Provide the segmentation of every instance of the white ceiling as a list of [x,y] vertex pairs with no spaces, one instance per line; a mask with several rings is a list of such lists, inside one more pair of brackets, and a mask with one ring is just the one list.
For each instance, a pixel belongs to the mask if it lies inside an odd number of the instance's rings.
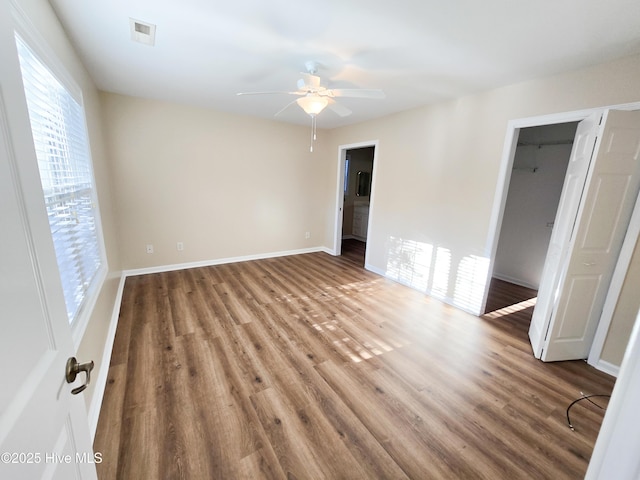
[[[640,52],[640,0],[229,0],[50,0],[100,90],[199,105],[225,111],[270,118],[293,98],[284,95],[236,97],[239,91],[293,90],[306,61],[319,62],[319,74],[330,88],[381,88],[387,93],[384,100],[340,99],[354,114],[344,119],[327,110],[318,116],[318,127],[329,129],[486,89],[584,67]],[[156,44],[152,47],[130,41],[129,17],[157,25]],[[309,119],[300,108],[290,108],[278,120],[306,125]]]

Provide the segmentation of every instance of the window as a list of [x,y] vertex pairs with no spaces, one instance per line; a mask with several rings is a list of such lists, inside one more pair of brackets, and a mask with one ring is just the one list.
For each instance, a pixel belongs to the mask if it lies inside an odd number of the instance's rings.
[[346,154],[345,164],[344,181],[344,194],[347,195],[348,193],[349,170],[350,156],[349,154]]
[[69,323],[75,324],[89,297],[96,291],[105,267],[98,217],[92,167],[83,107],[38,58],[17,33],[16,40],[33,138],[46,208],[64,294]]

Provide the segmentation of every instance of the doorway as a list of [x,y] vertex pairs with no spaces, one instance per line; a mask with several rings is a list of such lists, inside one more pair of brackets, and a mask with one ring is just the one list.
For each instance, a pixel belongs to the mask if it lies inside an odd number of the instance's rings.
[[342,231],[342,242],[341,254],[347,256],[363,266],[366,251],[369,217],[371,186],[375,149],[374,145],[365,147],[346,150],[345,161],[344,192]]
[[370,219],[373,211],[377,141],[356,144],[344,145],[339,147],[339,156],[337,188],[334,254],[338,256],[342,255],[366,268],[367,244],[368,240]]
[[528,318],[518,317],[522,321],[529,321],[537,293],[565,177],[578,122],[568,122],[520,129],[510,175],[509,186],[497,248],[494,258],[494,267],[485,309],[486,313],[527,303]]
[[[622,241],[628,244],[623,228],[633,212],[634,189],[638,186],[637,145],[634,140],[640,129],[640,119],[632,110],[638,110],[640,104],[626,104],[602,108],[509,121],[493,212],[487,250],[494,264],[509,188],[519,132],[527,127],[579,121],[569,165],[565,177],[565,185],[552,235],[528,334],[536,357],[548,361],[587,357],[598,313],[602,310],[603,295],[613,304],[615,292],[600,287],[624,282],[626,268],[615,268],[614,252]],[[577,247],[572,249],[571,257],[563,254],[572,238],[574,229]],[[590,258],[605,251],[610,253],[600,262]],[[597,295],[582,290],[597,283]],[[564,270],[578,266],[565,275],[559,268],[561,257]],[[588,168],[594,155],[597,171]],[[594,365],[592,357],[600,356],[592,351],[588,362]],[[595,269],[607,269],[600,275],[595,275]],[[485,301],[489,293],[489,282],[486,282]],[[607,215],[611,211],[620,209],[619,215]],[[619,184],[632,182],[628,188],[621,188]],[[557,283],[561,280],[570,287],[564,288]],[[590,221],[592,216],[600,213],[597,221]],[[586,276],[579,268],[590,269]],[[573,301],[574,297],[593,301]],[[487,279],[491,280],[493,264]],[[584,197],[584,209],[579,208]],[[572,221],[573,211],[578,216]],[[558,291],[564,297],[557,299]],[[615,220],[617,226],[608,225]],[[555,308],[554,297],[559,305]],[[554,323],[555,316],[561,318]],[[589,258],[581,259],[588,253]]]

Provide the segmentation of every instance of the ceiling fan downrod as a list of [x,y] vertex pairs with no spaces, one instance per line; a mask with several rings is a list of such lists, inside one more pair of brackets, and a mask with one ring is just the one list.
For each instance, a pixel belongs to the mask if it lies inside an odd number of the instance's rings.
[[317,137],[316,134],[317,124],[316,119],[316,115],[310,115],[312,120],[311,131],[310,154],[311,153],[313,153],[313,149],[314,143]]

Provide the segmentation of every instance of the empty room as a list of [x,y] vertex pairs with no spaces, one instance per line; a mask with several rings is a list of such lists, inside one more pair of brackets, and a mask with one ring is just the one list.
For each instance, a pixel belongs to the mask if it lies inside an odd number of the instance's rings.
[[640,471],[640,321],[640,245],[640,4],[628,0],[525,3],[412,0],[386,4],[359,1],[184,2],[44,0],[0,0],[0,253],[0,351],[4,384],[0,398],[0,479],[388,479],[637,479]]

